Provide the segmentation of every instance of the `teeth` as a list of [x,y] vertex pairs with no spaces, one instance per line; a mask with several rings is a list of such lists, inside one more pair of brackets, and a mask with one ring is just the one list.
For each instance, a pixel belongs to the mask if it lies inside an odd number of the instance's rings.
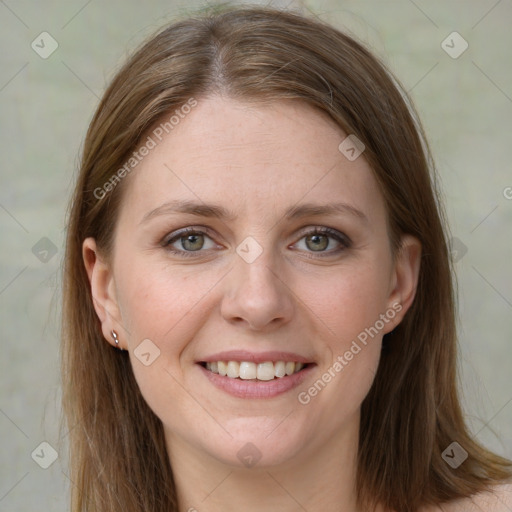
[[257,376],[257,368],[255,363],[251,362],[241,362],[239,366],[239,377],[242,379],[246,380],[251,379],[255,379]]
[[278,362],[274,363],[274,368],[275,376],[280,378],[285,376],[286,372],[285,370],[286,366],[286,363],[282,361],[276,361]]
[[271,362],[266,362],[262,363],[259,363],[257,369],[257,379],[259,380],[263,380],[265,381],[274,379],[274,364]]
[[273,362],[270,361],[257,364],[253,362],[223,361],[207,362],[205,368],[215,373],[232,378],[239,378],[245,380],[255,380],[267,381],[293,374],[301,370],[305,365],[301,363],[279,361]]
[[238,362],[234,361],[229,361],[227,364],[227,376],[231,378],[236,378],[240,376],[240,365]]
[[[218,371],[219,375],[224,376],[228,375],[227,374],[227,363],[222,361],[218,361],[220,362],[217,362]],[[210,369],[212,372],[213,370],[212,366],[211,368],[207,368]],[[212,363],[211,363],[209,364],[214,364]]]
[[286,362],[285,369],[285,371],[286,375],[290,375],[294,373],[295,367],[295,363],[293,362]]

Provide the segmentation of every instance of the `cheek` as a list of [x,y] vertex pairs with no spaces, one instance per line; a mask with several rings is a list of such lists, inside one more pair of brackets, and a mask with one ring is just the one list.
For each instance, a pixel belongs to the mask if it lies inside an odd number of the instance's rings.
[[334,434],[341,425],[356,413],[372,385],[379,363],[383,333],[381,315],[385,313],[387,293],[389,282],[384,278],[385,270],[369,265],[359,269],[353,268],[338,272],[326,281],[323,288],[311,288],[309,305],[317,319],[316,323],[319,329],[318,338],[323,345],[324,355],[316,380],[299,390],[298,401],[314,418],[312,428],[321,428],[327,437]]
[[384,313],[387,303],[389,281],[385,279],[386,272],[382,269],[375,266],[352,267],[338,270],[329,275],[328,279],[316,280],[316,282],[304,282],[304,289],[299,293],[301,297],[305,297],[311,309],[325,325],[326,331],[331,335],[325,338],[334,349],[336,346],[343,347],[367,328],[373,326],[378,319],[380,314]]
[[[142,394],[149,406],[158,417],[165,418],[167,423],[173,423],[168,417],[169,412],[191,407],[190,397],[184,391],[181,361],[182,355],[207,317],[205,310],[208,293],[219,279],[207,272],[200,275],[184,272],[160,263],[151,263],[133,258],[129,264],[120,265],[118,292],[121,313],[128,332],[126,333],[134,375]],[[194,411],[199,416],[201,411]]]
[[[334,387],[343,387],[347,397],[352,395],[357,396],[362,400],[366,389],[370,386],[379,361],[382,336],[393,315],[385,316],[388,296],[389,280],[385,270],[379,265],[368,265],[340,270],[323,282],[323,286],[311,287],[309,306],[318,319],[317,324],[321,330],[320,337],[324,343],[326,354],[323,365],[326,370],[331,368],[331,374],[340,375],[335,379],[337,383]],[[337,360],[338,364],[335,369],[331,367]],[[307,296],[303,290],[300,296]],[[381,320],[383,313],[385,321]],[[329,380],[328,374],[325,379]],[[357,382],[358,386],[353,385]]]
[[[195,274],[165,265],[160,262],[155,263],[144,261],[139,261],[135,258],[125,268],[121,268],[118,290],[119,294],[119,302],[122,316],[129,333],[130,348],[135,349],[142,339],[148,338],[152,340],[163,349],[169,338],[173,340],[172,347],[174,352],[181,351],[180,340],[184,339],[183,326],[189,324],[192,318],[197,319],[201,306],[201,302],[218,279],[210,272]],[[176,335],[181,331],[181,336]]]

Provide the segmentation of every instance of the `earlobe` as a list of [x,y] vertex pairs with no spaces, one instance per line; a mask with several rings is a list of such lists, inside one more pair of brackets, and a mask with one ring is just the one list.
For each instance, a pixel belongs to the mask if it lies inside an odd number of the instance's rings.
[[111,344],[116,346],[115,341],[111,334],[113,331],[122,332],[120,320],[120,313],[115,293],[115,285],[113,275],[109,264],[101,256],[97,248],[95,238],[90,237],[85,239],[82,245],[82,254],[84,263],[91,287],[91,292],[93,299],[93,305],[102,326],[102,333],[106,340]]
[[416,292],[419,276],[421,261],[421,254],[422,250],[420,241],[411,235],[403,235],[401,242],[401,246],[397,253],[394,268],[394,275],[392,288],[388,300],[388,307],[395,309],[397,313],[392,324],[388,330],[389,332],[393,329],[400,323],[413,302]]

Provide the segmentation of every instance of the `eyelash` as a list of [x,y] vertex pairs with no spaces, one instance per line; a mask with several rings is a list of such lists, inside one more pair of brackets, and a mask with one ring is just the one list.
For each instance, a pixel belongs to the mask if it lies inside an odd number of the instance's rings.
[[[321,235],[326,235],[336,240],[342,247],[336,250],[326,251],[312,252],[316,256],[306,256],[309,258],[325,257],[338,254],[349,248],[352,243],[349,237],[331,228],[325,227],[315,227],[310,231],[303,233],[299,241],[308,236]],[[164,239],[161,245],[168,251],[173,254],[182,257],[197,257],[196,253],[205,252],[202,250],[192,251],[178,250],[171,248],[171,244],[189,235],[205,235],[211,238],[209,229],[198,229],[189,227],[172,234],[171,238]]]

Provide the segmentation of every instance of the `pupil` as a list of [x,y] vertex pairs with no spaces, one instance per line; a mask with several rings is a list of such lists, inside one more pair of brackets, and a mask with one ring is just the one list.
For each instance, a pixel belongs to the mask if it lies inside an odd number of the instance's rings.
[[[194,244],[199,239],[200,235],[188,235],[185,239],[185,244],[189,243]],[[197,247],[194,249],[198,249],[201,247]],[[193,246],[192,249],[193,250],[194,250]]]
[[[317,248],[325,249],[327,246],[326,241],[326,237],[323,235],[311,235],[309,238],[314,241],[313,242],[314,246]],[[321,240],[319,245],[319,239],[322,238],[323,238],[324,243],[322,245]]]

